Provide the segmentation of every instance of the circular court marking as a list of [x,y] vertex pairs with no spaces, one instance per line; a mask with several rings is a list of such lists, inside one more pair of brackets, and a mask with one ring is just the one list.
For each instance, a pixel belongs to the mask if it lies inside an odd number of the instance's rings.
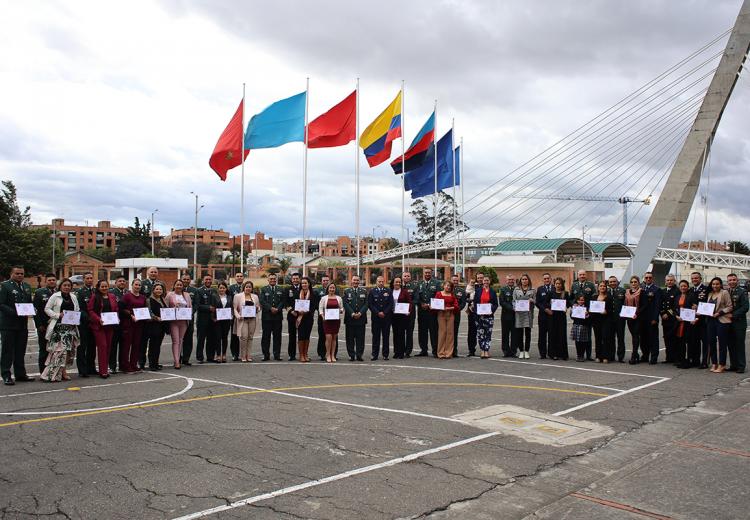
[[[25,416],[32,415],[45,415],[70,414],[114,410],[121,408],[133,407],[166,400],[182,395],[189,391],[194,386],[194,381],[189,378],[184,378],[186,383],[185,387],[180,391],[164,396],[148,400],[117,405],[105,407],[78,409],[67,410],[47,411],[17,412],[0,412],[0,415],[9,416],[21,415]],[[80,391],[80,387],[69,387],[67,391]],[[174,377],[164,378],[164,380],[179,379]]]

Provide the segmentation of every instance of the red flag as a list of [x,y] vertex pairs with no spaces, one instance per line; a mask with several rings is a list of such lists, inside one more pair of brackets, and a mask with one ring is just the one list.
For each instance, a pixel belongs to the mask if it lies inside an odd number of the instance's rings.
[[308,148],[318,148],[343,146],[354,140],[356,136],[356,91],[354,91],[341,102],[308,124]]
[[[225,129],[222,133],[214,149],[209,162],[210,167],[215,171],[222,181],[226,181],[227,171],[241,164],[241,157],[244,135],[242,126],[243,102],[242,100],[234,115]],[[250,150],[245,150],[244,154],[246,158]]]

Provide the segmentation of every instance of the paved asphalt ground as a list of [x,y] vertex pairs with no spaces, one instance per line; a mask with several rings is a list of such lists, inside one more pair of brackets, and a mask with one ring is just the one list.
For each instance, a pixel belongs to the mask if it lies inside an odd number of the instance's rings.
[[[750,378],[735,373],[713,374],[705,370],[679,370],[667,365],[598,364],[539,360],[534,346],[531,360],[461,358],[447,361],[428,358],[350,363],[344,352],[337,364],[287,362],[205,365],[127,376],[80,379],[58,384],[26,383],[0,389],[0,442],[0,510],[3,518],[168,518],[353,519],[361,518],[568,519],[706,518],[713,520],[750,518]],[[36,338],[29,338],[29,373],[36,373]],[[164,345],[162,360],[167,368],[170,349]],[[464,330],[459,351],[466,353]],[[257,339],[253,352],[259,360]]]

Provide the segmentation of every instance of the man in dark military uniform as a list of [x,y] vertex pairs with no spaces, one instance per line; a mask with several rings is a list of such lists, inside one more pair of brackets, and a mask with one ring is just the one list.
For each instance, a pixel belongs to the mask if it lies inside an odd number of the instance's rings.
[[535,306],[539,309],[538,318],[538,348],[541,359],[546,359],[549,339],[550,324],[553,313],[551,309],[551,302],[553,290],[551,275],[545,272],[542,277],[542,284],[537,289],[535,299]]
[[[584,296],[586,305],[588,307],[590,301],[597,293],[596,287],[594,283],[587,280],[587,272],[583,269],[578,271],[577,276],[577,280],[572,284],[571,293],[572,301],[577,301],[578,297],[582,295]],[[586,360],[593,361],[592,356],[592,342],[589,342],[586,351]],[[591,336],[591,326],[589,323],[589,336]]]
[[458,302],[458,308],[455,313],[454,326],[454,348],[452,357],[460,357],[458,353],[458,334],[461,318],[461,310],[463,310],[466,305],[467,299],[466,288],[459,285],[460,281],[459,275],[455,274],[450,278],[454,286],[454,295]]
[[[325,344],[325,335],[323,329],[324,316],[322,318],[317,310],[320,300],[327,294],[327,288],[330,283],[330,278],[325,274],[321,279],[321,285],[317,287],[313,290],[314,302],[311,302],[311,307],[314,307],[317,318],[317,331],[318,335],[317,348],[317,353],[321,361],[325,361],[326,357]],[[336,346],[336,353],[337,351],[337,344]]]
[[388,360],[389,356],[389,348],[390,326],[394,304],[392,294],[389,288],[384,287],[384,277],[378,276],[376,280],[376,287],[371,290],[368,295],[368,307],[371,313],[372,327],[372,361],[376,361],[380,354],[380,345],[382,336],[382,354],[383,360]]
[[515,346],[511,340],[513,332],[515,328],[515,312],[513,306],[513,296],[515,281],[514,277],[509,274],[506,277],[506,285],[499,289],[498,298],[498,302],[501,308],[501,346],[503,353],[503,357],[516,357]]
[[297,328],[296,324],[297,314],[294,310],[295,300],[299,299],[300,291],[300,277],[299,273],[293,273],[291,276],[291,286],[288,288],[286,296],[287,317],[288,333],[289,338],[288,347],[289,362],[296,359],[297,340]]
[[89,300],[93,297],[94,290],[94,282],[93,273],[87,271],[83,276],[83,286],[75,292],[79,304],[81,315],[80,325],[78,328],[80,339],[80,343],[76,357],[76,362],[79,376],[85,378],[92,374],[96,373],[95,363],[96,351],[95,341],[91,330],[89,326],[88,307]]
[[[407,358],[411,357],[413,349],[413,338],[417,312],[413,312],[409,315],[406,333],[405,356]],[[415,298],[417,297],[418,289],[418,282],[414,281],[409,271],[404,271],[402,277],[402,289],[407,291],[412,298],[412,302],[416,304]]]
[[45,287],[40,287],[35,291],[33,301],[35,312],[34,321],[37,332],[39,350],[38,363],[40,373],[44,371],[47,355],[47,345],[46,334],[49,317],[45,312],[45,307],[49,298],[56,291],[56,276],[52,273],[45,274]]
[[467,287],[467,302],[466,309],[468,325],[468,333],[467,342],[468,352],[467,357],[471,357],[475,356],[477,341],[477,336],[476,315],[473,311],[474,307],[475,287],[482,287],[484,275],[480,272],[475,275],[475,282]]
[[679,359],[679,355],[677,351],[677,329],[678,323],[676,316],[677,302],[679,298],[679,290],[676,284],[676,277],[672,274],[668,274],[665,279],[666,286],[661,292],[661,316],[663,336],[666,353],[666,358],[665,363],[678,363]]
[[262,331],[261,346],[263,354],[263,361],[268,361],[270,358],[271,337],[273,336],[273,356],[276,361],[281,361],[281,342],[283,311],[285,304],[285,296],[283,290],[277,284],[277,278],[275,274],[268,275],[268,285],[261,289],[259,299],[262,312]]
[[18,316],[15,304],[20,303],[32,303],[31,287],[24,280],[24,267],[17,266],[10,269],[10,279],[0,284],[0,341],[1,345],[0,362],[0,370],[4,384],[9,385],[15,384],[11,374],[11,368],[15,376],[15,381],[21,382],[30,381],[25,369],[25,355],[28,337],[28,316]]
[[205,346],[206,359],[210,362],[214,362],[215,344],[212,332],[212,319],[215,308],[213,304],[216,293],[212,286],[213,279],[211,275],[207,275],[203,277],[203,285],[197,289],[195,296],[195,305],[197,309],[196,321],[197,329],[196,357],[199,363],[204,363],[204,348]]
[[346,346],[350,361],[363,361],[363,356],[365,344],[365,332],[367,321],[368,295],[366,288],[360,286],[360,276],[354,275],[351,281],[351,287],[346,289],[344,293],[343,302],[345,313],[344,321],[346,329],[345,333],[346,341]]
[[423,271],[423,280],[418,283],[417,298],[415,305],[418,309],[418,338],[420,349],[419,357],[428,356],[428,338],[430,344],[433,356],[437,358],[437,320],[435,315],[430,310],[430,300],[435,296],[436,292],[442,290],[441,285],[436,279],[432,278],[432,269],[427,267]]
[[[242,272],[235,273],[235,282],[229,286],[229,296],[232,301],[235,295],[243,292],[242,286],[244,282],[244,276]],[[230,332],[230,349],[233,361],[239,361],[239,337]]]
[[617,344],[616,351],[617,358],[619,362],[623,362],[625,355],[625,329],[627,319],[619,316],[624,305],[626,290],[622,287],[620,287],[618,279],[614,276],[610,276],[608,280],[608,290],[613,302],[613,312],[617,317],[615,335]]
[[[709,346],[705,338],[707,318],[704,316],[698,316],[696,326],[695,324],[688,349],[688,360],[695,366],[700,366],[700,368],[708,368]],[[696,304],[702,302],[707,302],[709,292],[709,288],[702,282],[702,275],[696,271],[691,274],[691,280],[692,286],[690,290],[694,293],[697,299]]]
[[[119,324],[113,327],[112,343],[109,360],[108,362],[110,373],[116,374],[119,349],[122,343],[122,330]],[[115,296],[118,306],[127,291],[127,280],[121,276],[116,279],[114,286],[108,291]]]
[[653,275],[650,271],[644,274],[642,287],[641,298],[646,298],[646,303],[644,307],[644,315],[641,316],[641,333],[640,342],[643,358],[641,361],[647,361],[651,364],[656,364],[658,360],[659,350],[659,344],[658,339],[659,333],[658,329],[659,313],[662,308],[661,303],[661,289],[653,283]]
[[[158,270],[155,266],[147,267],[146,278],[142,280],[141,292],[146,298],[147,305],[154,286],[158,279]],[[139,363],[139,368],[144,369],[146,363],[149,337],[149,335],[144,331],[141,338],[141,349]],[[166,294],[163,295],[165,298]]]
[[732,321],[729,333],[729,344],[730,370],[734,369],[738,373],[745,373],[746,367],[745,341],[747,326],[747,314],[750,307],[748,299],[748,292],[738,284],[738,278],[736,274],[732,273],[727,278],[728,285],[733,307],[732,314]]
[[[193,318],[188,324],[183,340],[182,360],[181,361],[182,365],[187,366],[191,366],[190,360],[193,349],[194,327],[195,319]],[[195,317],[197,302],[197,293],[198,289],[191,284],[191,276],[186,272],[182,275],[181,279],[183,283],[183,291],[190,295],[193,315]]]

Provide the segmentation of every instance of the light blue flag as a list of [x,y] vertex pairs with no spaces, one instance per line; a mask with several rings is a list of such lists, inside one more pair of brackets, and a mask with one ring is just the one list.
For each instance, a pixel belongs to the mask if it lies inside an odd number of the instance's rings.
[[306,91],[291,97],[277,101],[250,119],[245,136],[245,150],[277,147],[290,142],[304,142],[304,135]]

